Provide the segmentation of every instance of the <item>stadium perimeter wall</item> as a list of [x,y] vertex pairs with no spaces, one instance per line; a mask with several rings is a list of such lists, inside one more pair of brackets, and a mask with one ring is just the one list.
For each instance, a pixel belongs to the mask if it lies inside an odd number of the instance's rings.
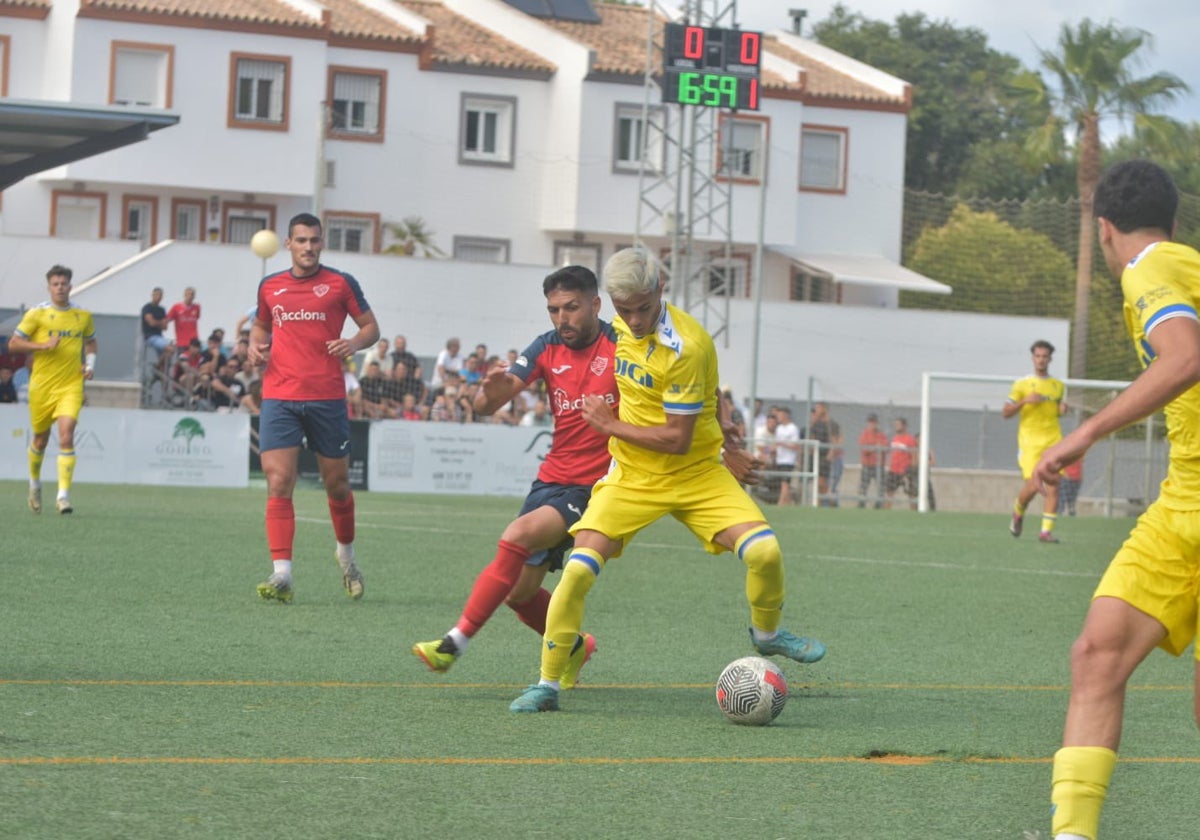
[[[1029,371],[1029,345],[1038,338],[1057,345],[1056,369],[1068,368],[1068,320],[769,300],[763,301],[757,330],[755,301],[743,298],[730,301],[728,327],[717,337],[722,379],[739,398],[749,396],[752,386],[767,401],[804,399],[812,385],[813,398],[845,403],[919,405],[921,373],[928,370],[1020,376]],[[466,348],[485,342],[493,353],[522,348],[535,336],[549,329],[540,283],[553,266],[482,263],[326,252],[325,263],[353,274],[361,282],[386,338],[405,334],[410,350],[423,358],[436,355],[449,337],[458,336]],[[90,279],[81,271],[76,275],[74,300],[99,315],[137,315],[154,286],[163,286],[166,306],[180,299],[185,286],[195,286],[202,309],[201,333],[222,326],[228,333],[253,304],[264,265],[246,246],[167,242],[117,262]],[[58,239],[22,240],[22,266],[64,264],[94,265],[101,257],[117,259],[125,252],[96,252],[91,244]],[[0,286],[7,300],[37,302],[45,299],[44,269],[14,279],[0,263]],[[286,254],[280,254],[265,263],[268,272],[287,268]],[[99,337],[102,354],[106,346],[127,357],[130,350]],[[611,305],[604,299],[602,317],[612,317]],[[0,253],[5,253],[10,237],[0,237]]]

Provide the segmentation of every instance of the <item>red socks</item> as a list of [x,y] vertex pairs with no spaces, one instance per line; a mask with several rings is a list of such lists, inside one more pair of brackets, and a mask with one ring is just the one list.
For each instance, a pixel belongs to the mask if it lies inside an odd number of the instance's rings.
[[551,594],[548,590],[542,588],[528,600],[522,603],[510,605],[522,622],[537,632],[539,636],[544,636],[546,631],[546,617]]
[[327,500],[336,541],[341,544],[348,545],[353,544],[355,537],[355,510],[354,497],[351,492],[344,501],[337,501],[331,498]]
[[265,524],[268,546],[272,560],[290,560],[292,555],[295,527],[294,507],[291,498],[268,497],[266,505]]
[[480,573],[468,598],[457,626],[467,637],[473,637],[506,599],[518,579],[522,567],[530,555],[529,551],[515,544],[500,539],[497,552],[492,562]]

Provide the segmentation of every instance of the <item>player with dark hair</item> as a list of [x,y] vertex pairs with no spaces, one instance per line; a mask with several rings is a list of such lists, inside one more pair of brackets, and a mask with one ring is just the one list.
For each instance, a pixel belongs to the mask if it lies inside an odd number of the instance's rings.
[[[1095,591],[1080,634],[1071,649],[1071,688],[1061,749],[1055,754],[1052,778],[1052,835],[1059,840],[1097,840],[1102,806],[1117,758],[1127,682],[1138,665],[1158,646],[1177,657],[1197,642],[1200,598],[1200,374],[1200,254],[1188,246],[1171,242],[1178,196],[1171,178],[1161,167],[1142,159],[1115,164],[1102,177],[1093,196],[1099,243],[1110,272],[1121,281],[1127,329],[1144,370],[1124,392],[1044,453],[1035,470],[1035,479],[1048,488],[1058,484],[1064,467],[1081,459],[1092,444],[1134,422],[1164,409],[1170,452],[1168,471],[1157,499],[1141,517],[1109,565]],[[1200,724],[1200,647],[1196,647],[1195,716]],[[1192,831],[1180,826],[1181,837]]]
[[[337,543],[335,552],[347,595],[357,600],[363,596],[363,578],[356,564],[354,550],[355,524],[354,499],[349,482],[350,428],[342,360],[376,343],[380,329],[355,277],[320,264],[322,234],[320,219],[305,212],[290,219],[285,247],[293,260],[290,268],[263,278],[258,289],[258,309],[250,331],[248,358],[253,365],[264,366],[260,428],[261,461],[267,482],[266,534],[274,572],[256,588],[261,599],[289,603],[293,600],[292,561],[295,519],[292,497],[298,474],[300,446],[304,441],[315,452]],[[341,337],[346,318],[352,319],[359,329],[350,339]]]
[[[525,624],[543,636],[550,593],[541,586],[547,572],[561,569],[564,553],[573,545],[568,529],[586,510],[592,486],[608,469],[607,437],[591,428],[583,418],[582,403],[584,394],[598,394],[615,408],[619,398],[614,376],[615,335],[610,324],[598,318],[601,306],[595,274],[585,266],[567,266],[548,275],[542,285],[553,329],[535,338],[511,366],[499,362],[488,371],[474,400],[476,414],[490,415],[539,379],[545,382],[554,422],[552,445],[516,519],[503,530],[495,556],[477,578],[458,621],[442,639],[414,644],[412,650],[432,671],[447,671],[502,602],[507,604]],[[595,650],[594,636],[577,633],[562,682],[566,689],[574,685],[580,669]]]
[[582,402],[582,418],[598,432],[610,438],[611,468],[595,486],[587,511],[570,529],[576,540],[549,604],[542,653],[541,679],[510,704],[514,713],[554,711],[583,619],[585,597],[609,558],[617,556],[639,531],[668,513],[689,528],[712,554],[733,550],[746,566],[746,594],[750,603],[750,642],[760,655],[783,655],[801,662],[816,662],[825,654],[824,644],[780,629],[784,590],[782,554],[775,535],[756,504],[721,462],[720,452],[733,427],[720,409],[717,356],[711,337],[693,317],[662,300],[664,284],[653,256],[638,247],[616,252],[604,267],[605,287],[617,313],[613,326],[617,334],[615,373],[620,396],[620,419],[604,395],[586,394]]
[[[1066,410],[1064,382],[1049,375],[1048,369],[1055,348],[1048,341],[1038,340],[1030,347],[1034,373],[1015,382],[1002,409],[1002,416],[1007,419],[1019,413],[1018,438],[1018,461],[1024,481],[1014,503],[1009,530],[1014,537],[1020,537],[1023,527],[1023,518],[1028,505],[1039,491],[1039,484],[1032,474],[1043,452],[1062,438],[1059,418]],[[1057,487],[1049,486],[1045,491],[1039,540],[1044,543],[1058,543],[1053,533],[1057,517],[1058,497]]]
[[69,497],[75,466],[74,435],[84,396],[84,381],[92,378],[96,362],[97,342],[91,313],[70,303],[72,269],[56,264],[45,273],[51,299],[26,311],[8,343],[9,353],[33,353],[34,362],[29,384],[29,403],[32,437],[28,451],[29,477],[28,506],[35,515],[41,512],[42,504],[40,475],[51,427],[57,424],[59,451],[57,459],[58,479],[56,507],[60,514],[71,514],[74,509]]

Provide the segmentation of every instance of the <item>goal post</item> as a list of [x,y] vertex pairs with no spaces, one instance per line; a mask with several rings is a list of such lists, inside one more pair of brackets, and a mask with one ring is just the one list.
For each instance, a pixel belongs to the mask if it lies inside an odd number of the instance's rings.
[[[929,511],[931,472],[930,453],[935,451],[933,409],[949,407],[959,408],[986,399],[992,402],[1005,400],[1012,384],[1023,376],[942,372],[923,372],[921,381],[919,429],[917,459],[917,511],[924,513]],[[1144,462],[1139,490],[1148,504],[1157,478],[1159,482],[1165,473],[1165,450],[1160,456],[1159,435],[1161,424],[1156,431],[1155,417],[1142,421],[1145,436],[1126,430],[1119,432],[1126,446],[1136,444],[1139,449],[1138,459]],[[1094,412],[1110,401],[1115,394],[1128,386],[1130,382],[1086,379],[1062,379],[1068,390],[1068,404],[1081,414]],[[1107,497],[1105,511],[1111,516],[1116,458],[1120,457],[1115,448],[1110,448],[1106,477]],[[958,394],[946,394],[946,387],[952,383],[986,385],[986,389],[964,390]],[[1016,431],[1014,427],[1011,439],[1015,450]]]

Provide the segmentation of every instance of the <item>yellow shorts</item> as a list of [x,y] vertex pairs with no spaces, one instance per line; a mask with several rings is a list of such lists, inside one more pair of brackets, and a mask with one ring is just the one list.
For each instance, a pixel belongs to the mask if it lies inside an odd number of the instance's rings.
[[584,516],[569,529],[572,534],[591,529],[626,544],[642,529],[668,513],[682,523],[702,542],[709,553],[716,554],[728,550],[712,541],[716,535],[730,527],[745,523],[767,521],[762,511],[718,459],[698,463],[671,475],[644,472],[618,463],[595,486]]
[[79,387],[66,389],[31,389],[29,393],[29,405],[32,431],[36,434],[49,430],[57,418],[65,415],[78,420],[83,401],[83,388]]
[[1159,646],[1177,657],[1196,639],[1200,609],[1200,511],[1177,511],[1155,503],[1143,514],[1105,572],[1093,596],[1118,598],[1160,621],[1167,630],[1167,636]]
[[1023,478],[1027,480],[1032,477],[1035,468],[1045,450],[1059,441],[1057,440],[1051,440],[1038,445],[1020,449],[1018,453],[1018,463]]

